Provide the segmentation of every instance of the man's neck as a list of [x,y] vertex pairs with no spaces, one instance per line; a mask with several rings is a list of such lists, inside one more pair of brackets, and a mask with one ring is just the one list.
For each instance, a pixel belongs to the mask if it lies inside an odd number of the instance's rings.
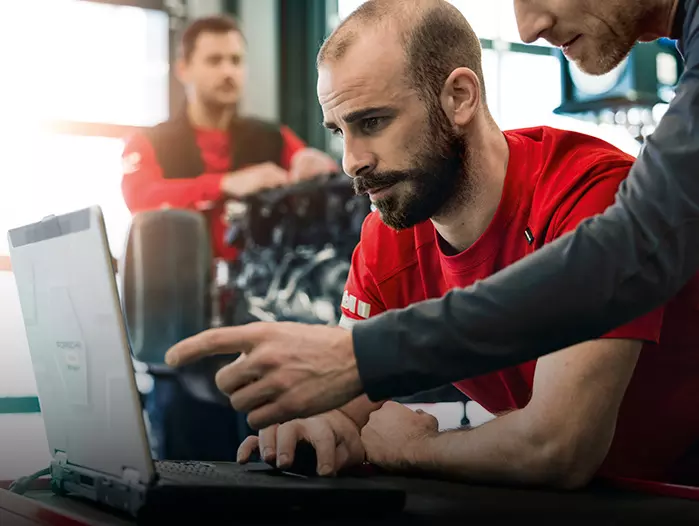
[[443,216],[432,218],[432,222],[440,235],[451,248],[453,253],[462,252],[475,243],[487,228],[494,216],[501,199],[509,158],[509,148],[505,137],[495,124],[482,123],[483,131],[476,131],[473,138],[469,139],[469,148],[471,152],[469,175],[471,179],[471,192],[467,197],[467,201],[452,207],[450,212]]
[[187,106],[187,111],[189,119],[193,126],[200,128],[209,129],[228,130],[235,113],[235,107],[210,107],[196,100],[191,100]]

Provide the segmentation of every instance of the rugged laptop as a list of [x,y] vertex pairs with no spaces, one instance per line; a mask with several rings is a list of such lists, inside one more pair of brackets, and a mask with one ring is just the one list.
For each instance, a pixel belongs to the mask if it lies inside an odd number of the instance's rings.
[[379,481],[353,477],[328,479],[283,473],[264,464],[251,464],[154,461],[151,456],[143,415],[135,380],[127,332],[120,304],[102,213],[98,206],[44,219],[45,220],[8,231],[9,245],[48,442],[53,459],[51,465],[52,488],[57,492],[80,496],[140,518],[161,520],[170,514],[182,519],[188,514],[198,521],[208,522],[218,517],[233,522],[236,516],[294,512],[304,514],[391,512],[403,509],[406,494]]

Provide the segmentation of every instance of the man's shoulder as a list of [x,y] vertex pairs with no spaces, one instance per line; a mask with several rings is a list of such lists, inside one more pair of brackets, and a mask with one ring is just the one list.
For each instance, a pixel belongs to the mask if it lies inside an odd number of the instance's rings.
[[599,138],[577,132],[546,127],[511,131],[510,140],[520,140],[522,154],[526,157],[525,162],[529,163],[533,200],[532,205],[534,209],[541,207],[550,208],[573,193],[579,193],[589,189],[600,183],[607,183],[612,179],[617,185],[627,176],[635,160],[633,156],[626,153],[615,146]]
[[527,153],[538,153],[536,157],[540,159],[542,167],[550,171],[555,170],[560,171],[560,167],[555,161],[571,161],[582,162],[588,165],[593,165],[600,162],[608,162],[632,164],[635,158],[608,142],[600,138],[579,132],[544,126],[512,130],[504,132],[510,141],[518,141]]
[[422,246],[434,241],[434,235],[429,233],[432,226],[429,221],[410,228],[397,231],[387,226],[382,220],[379,211],[372,211],[366,218],[362,227],[361,240],[361,248],[362,262],[372,274],[377,283],[385,281],[410,268],[417,263],[417,250]]
[[136,152],[142,154],[148,151],[152,151],[152,143],[148,129],[144,129],[135,131],[124,138],[124,149],[123,151],[125,155],[132,152]]

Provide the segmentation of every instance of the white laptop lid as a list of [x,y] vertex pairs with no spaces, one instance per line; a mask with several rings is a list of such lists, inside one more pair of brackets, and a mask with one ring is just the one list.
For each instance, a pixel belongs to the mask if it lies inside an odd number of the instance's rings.
[[121,309],[101,209],[94,207],[63,215],[47,218],[41,222],[10,230],[8,234],[12,265],[18,290],[48,443],[52,454],[65,453],[68,463],[121,478],[125,468],[137,471],[146,484],[154,472],[135,380],[126,330]]

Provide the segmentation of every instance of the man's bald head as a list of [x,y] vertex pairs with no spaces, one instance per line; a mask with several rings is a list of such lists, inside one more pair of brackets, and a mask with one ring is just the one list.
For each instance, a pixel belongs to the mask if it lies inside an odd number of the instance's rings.
[[471,69],[479,78],[483,101],[486,98],[481,61],[481,47],[478,38],[467,21],[458,9],[444,0],[368,0],[347,17],[326,40],[318,53],[317,64],[319,68],[325,63],[340,61],[361,38],[375,35],[377,31],[395,35],[404,51],[407,82],[426,100],[433,103],[439,98],[445,81],[455,68],[464,67]]

